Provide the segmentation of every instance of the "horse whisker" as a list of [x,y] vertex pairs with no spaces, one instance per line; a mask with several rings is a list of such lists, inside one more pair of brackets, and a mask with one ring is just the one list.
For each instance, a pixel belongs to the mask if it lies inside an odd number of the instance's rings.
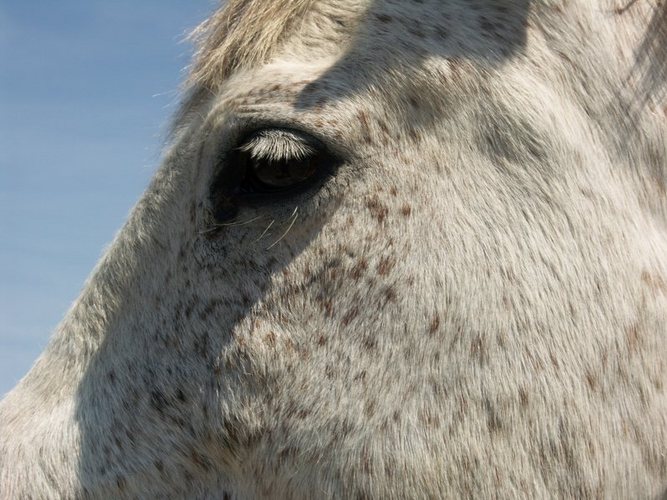
[[264,216],[259,216],[243,221],[236,220],[228,223],[217,223],[212,225],[207,229],[200,231],[199,235],[203,235],[211,233],[223,227],[237,227],[249,224],[256,221],[261,219]]
[[267,226],[263,232],[253,243],[257,243],[258,242],[264,237],[275,222],[275,220],[274,218],[268,226]]
[[216,224],[215,227],[230,227],[246,225],[261,219],[263,216],[260,215],[251,219],[245,220],[247,221],[239,222],[238,220],[228,223]]
[[292,215],[291,214],[290,219],[293,219],[289,226],[286,230],[277,241],[276,241],[265,250],[269,250],[279,243],[283,238],[285,238],[294,225],[298,217],[298,206],[297,206],[294,211]]

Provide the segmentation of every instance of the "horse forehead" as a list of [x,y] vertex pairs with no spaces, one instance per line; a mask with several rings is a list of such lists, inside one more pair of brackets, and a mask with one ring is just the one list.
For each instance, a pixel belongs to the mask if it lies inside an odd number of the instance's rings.
[[437,35],[436,41],[448,40],[450,35],[462,28],[473,28],[465,33],[466,38],[485,37],[500,38],[504,30],[525,24],[530,4],[529,0],[514,0],[506,2],[488,1],[462,1],[452,0],[444,3],[440,0],[403,2],[387,0],[372,2],[360,18],[361,21],[371,27],[374,34],[386,33],[395,39],[405,37],[417,40],[428,37],[430,33]]
[[[524,44],[530,0],[514,0],[506,2],[483,0],[472,2],[460,0],[414,0],[410,1],[380,0],[355,1],[340,0],[329,2],[311,2],[311,10],[304,12],[298,28],[289,33],[281,49],[263,46],[262,38],[271,39],[269,31],[278,29],[273,23],[266,23],[267,27],[261,28],[259,36],[249,20],[240,23],[248,25],[238,37],[237,47],[225,48],[228,57],[252,60],[252,51],[265,52],[274,58],[287,54],[309,64],[331,57],[337,58],[340,66],[345,63],[345,70],[364,74],[369,70],[400,71],[405,65],[426,58],[500,58],[511,54]],[[210,62],[205,57],[198,62],[206,64]]]
[[[501,43],[516,36],[517,28],[527,27],[531,0],[511,0],[507,1],[487,0],[470,1],[466,0],[368,0],[364,2],[351,2],[347,0],[339,0],[332,2],[312,2],[312,8],[304,14],[303,27],[294,32],[295,36],[309,37],[308,43],[315,43],[321,38],[340,44],[341,38],[353,37],[360,40],[370,35],[373,39],[390,39],[393,43],[389,45],[381,44],[383,48],[394,51],[398,49],[415,49],[420,41],[430,39],[431,45],[438,45],[451,40],[451,36],[461,33],[465,39],[487,39],[494,43]],[[326,25],[321,23],[322,19],[334,20],[333,24]]]
[[[323,33],[318,22],[303,23],[306,27],[287,44],[286,52],[305,61],[312,61],[314,54],[323,54],[322,60],[331,62],[315,82],[305,86],[301,98],[307,108],[320,97],[317,91],[325,90],[325,97],[335,101],[348,100],[358,96],[389,98],[401,107],[407,100],[438,101],[437,94],[451,85],[457,71],[469,67],[469,63],[495,67],[504,64],[523,51],[527,43],[527,31],[529,12],[529,0],[516,0],[509,2],[459,2],[423,1],[401,2],[386,0],[370,2],[368,9],[361,12],[342,37],[331,39],[327,33]],[[320,51],[313,52],[312,47],[317,45],[321,41]]]

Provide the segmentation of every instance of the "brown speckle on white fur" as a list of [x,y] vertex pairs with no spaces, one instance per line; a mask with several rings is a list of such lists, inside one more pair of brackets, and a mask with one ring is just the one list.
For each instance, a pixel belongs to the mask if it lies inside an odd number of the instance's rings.
[[[197,31],[198,52],[164,164],[31,372],[0,404],[0,498],[658,498],[667,491],[667,169],[667,121],[658,110],[665,109],[667,4],[647,1],[473,0],[231,0]],[[299,160],[317,153],[336,166],[315,190],[260,201],[234,191],[244,155]]]

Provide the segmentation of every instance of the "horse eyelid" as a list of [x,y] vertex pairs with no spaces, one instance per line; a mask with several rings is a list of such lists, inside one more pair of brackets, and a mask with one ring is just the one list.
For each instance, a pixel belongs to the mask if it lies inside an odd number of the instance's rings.
[[325,153],[326,149],[320,141],[306,133],[299,131],[281,128],[264,128],[255,131],[246,136],[234,150],[245,153],[255,160],[284,161],[301,161]]

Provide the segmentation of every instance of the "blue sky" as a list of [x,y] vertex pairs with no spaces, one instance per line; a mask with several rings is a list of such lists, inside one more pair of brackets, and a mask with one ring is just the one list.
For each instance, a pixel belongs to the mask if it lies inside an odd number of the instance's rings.
[[178,101],[177,90],[192,49],[183,41],[185,34],[207,16],[216,5],[215,0],[19,0],[0,0],[0,398],[25,374],[44,347],[53,330],[77,296],[84,281],[147,184],[159,161],[166,124]]

